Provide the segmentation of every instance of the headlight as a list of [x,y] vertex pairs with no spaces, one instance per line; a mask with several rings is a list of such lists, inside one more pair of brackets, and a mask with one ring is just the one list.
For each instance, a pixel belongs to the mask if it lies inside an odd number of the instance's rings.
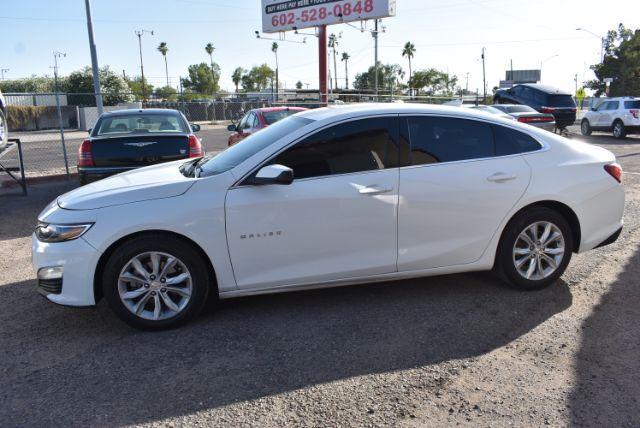
[[81,236],[90,229],[93,223],[83,224],[53,224],[39,223],[35,230],[35,235],[39,241],[47,243],[52,243],[68,241],[79,238]]

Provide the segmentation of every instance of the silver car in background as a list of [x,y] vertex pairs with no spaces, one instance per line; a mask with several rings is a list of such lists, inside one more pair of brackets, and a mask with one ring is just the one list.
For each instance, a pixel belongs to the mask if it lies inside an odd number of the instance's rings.
[[525,105],[509,104],[496,104],[491,106],[491,107],[509,115],[514,119],[520,122],[535,126],[546,130],[552,132],[556,129],[556,123],[553,114],[541,113],[530,107]]
[[483,111],[488,113],[493,114],[499,117],[510,120],[515,120],[512,116],[502,111],[491,106],[483,105],[472,105],[467,108]]

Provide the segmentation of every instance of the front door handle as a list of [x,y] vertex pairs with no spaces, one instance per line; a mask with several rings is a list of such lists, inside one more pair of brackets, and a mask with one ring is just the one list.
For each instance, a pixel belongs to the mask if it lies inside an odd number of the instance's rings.
[[487,181],[500,183],[510,181],[515,179],[518,177],[514,174],[509,174],[505,173],[499,172],[487,177]]
[[375,186],[370,186],[359,189],[359,193],[365,195],[376,195],[391,192],[393,189],[390,187],[380,187],[373,185]]

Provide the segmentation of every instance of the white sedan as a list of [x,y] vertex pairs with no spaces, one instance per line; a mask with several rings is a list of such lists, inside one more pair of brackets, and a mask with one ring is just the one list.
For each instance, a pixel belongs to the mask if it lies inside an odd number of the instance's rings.
[[54,303],[73,306],[91,306],[104,297],[117,315],[136,328],[159,329],[176,326],[196,316],[209,297],[230,297],[493,269],[506,283],[521,289],[535,289],[554,283],[565,270],[573,254],[613,242],[621,232],[625,191],[620,183],[622,171],[610,151],[481,112],[452,107],[389,104],[330,107],[300,113],[262,130],[214,157],[156,165],[117,175],[62,195],[41,213],[33,237],[33,261],[37,274],[39,291]]

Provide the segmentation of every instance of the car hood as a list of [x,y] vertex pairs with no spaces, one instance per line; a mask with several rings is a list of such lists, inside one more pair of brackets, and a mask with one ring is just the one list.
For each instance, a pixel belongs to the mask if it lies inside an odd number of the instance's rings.
[[89,210],[150,200],[174,197],[185,193],[194,183],[195,179],[183,176],[178,167],[186,161],[182,160],[138,169],[116,175],[87,185],[60,196],[57,200],[58,207],[69,210]]

